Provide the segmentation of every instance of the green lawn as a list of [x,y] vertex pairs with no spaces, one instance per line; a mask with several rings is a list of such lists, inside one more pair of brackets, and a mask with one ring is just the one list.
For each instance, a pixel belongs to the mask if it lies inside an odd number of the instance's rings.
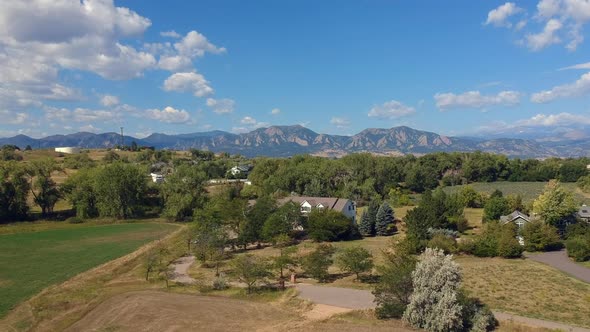
[[[504,195],[513,194],[520,194],[525,202],[536,199],[542,192],[547,182],[492,182],[488,183],[482,182],[468,184],[477,191],[490,193],[497,189],[503,192]],[[578,201],[586,204],[590,204],[590,199],[587,194],[582,193],[577,187],[575,183],[560,183],[564,188],[575,193],[575,196]],[[448,193],[454,193],[459,191],[464,186],[453,186],[451,187],[445,187],[443,190]]]
[[11,308],[49,286],[60,283],[82,272],[131,252],[144,244],[159,238],[171,232],[176,226],[169,224],[147,223],[129,223],[122,224],[65,228],[23,233],[0,235],[0,317],[4,316]]

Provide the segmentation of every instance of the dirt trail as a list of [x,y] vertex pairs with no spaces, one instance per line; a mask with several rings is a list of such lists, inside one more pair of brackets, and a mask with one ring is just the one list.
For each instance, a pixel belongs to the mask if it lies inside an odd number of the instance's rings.
[[568,257],[565,250],[560,250],[562,251],[547,252],[531,254],[526,254],[526,257],[535,261],[543,263],[551,266],[567,274],[585,282],[590,283],[590,269],[575,263]]
[[185,256],[179,258],[171,264],[174,269],[174,275],[172,281],[183,284],[193,284],[197,281],[188,275],[188,271],[190,267],[195,261],[195,256]]

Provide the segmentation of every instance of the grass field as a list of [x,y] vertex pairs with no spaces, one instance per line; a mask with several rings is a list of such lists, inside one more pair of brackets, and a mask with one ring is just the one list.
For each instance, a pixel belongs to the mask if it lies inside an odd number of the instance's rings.
[[[534,200],[541,194],[547,182],[491,182],[489,183],[481,182],[469,184],[469,185],[479,192],[485,192],[490,193],[497,189],[503,192],[504,195],[513,194],[519,194],[525,202]],[[560,183],[564,188],[574,193],[577,200],[581,203],[590,204],[590,197],[586,194],[583,193],[577,188],[576,183]],[[448,193],[456,193],[464,186],[453,186],[451,187],[445,187],[443,190]]]
[[575,324],[590,328],[590,285],[572,278],[548,266],[528,260],[517,259],[511,260],[496,258],[457,257],[457,261],[462,268],[465,288],[469,291],[471,295],[479,298],[493,309],[530,317]]
[[176,229],[175,225],[152,223],[129,223],[125,224],[94,226],[82,226],[0,235],[0,295],[0,317],[4,316],[13,306],[37,293],[48,286],[60,283],[79,273],[87,270],[133,251],[145,243],[155,240]]

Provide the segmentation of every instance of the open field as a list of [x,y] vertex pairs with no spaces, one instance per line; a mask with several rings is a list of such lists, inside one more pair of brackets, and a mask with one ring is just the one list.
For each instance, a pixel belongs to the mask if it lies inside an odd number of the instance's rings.
[[176,229],[175,225],[154,223],[128,223],[124,224],[94,226],[78,225],[55,229],[0,235],[0,294],[0,317],[4,316],[12,307],[47,287],[64,281],[79,273],[129,253],[146,243],[155,240]]
[[[468,184],[477,191],[490,193],[497,189],[503,192],[504,195],[513,194],[520,194],[525,202],[534,200],[541,194],[547,182],[492,182],[488,183],[482,182]],[[576,183],[560,183],[564,188],[575,193],[576,198],[580,203],[590,204],[590,197],[582,192],[577,188]],[[444,191],[448,193],[456,193],[464,186],[460,186],[444,187]]]
[[464,278],[464,285],[471,295],[477,297],[494,309],[514,314],[590,327],[590,285],[570,277],[546,265],[523,259],[510,260],[498,258],[480,258],[459,256],[456,261],[461,265]]

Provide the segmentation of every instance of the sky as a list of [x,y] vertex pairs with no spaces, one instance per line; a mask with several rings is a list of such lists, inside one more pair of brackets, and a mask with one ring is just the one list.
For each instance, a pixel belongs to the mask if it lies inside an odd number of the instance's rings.
[[35,137],[80,132],[118,132],[122,126],[126,134],[141,138],[155,132],[172,134],[219,130],[240,133],[272,125],[301,125],[321,133],[352,135],[366,128],[387,128],[403,125],[448,135],[481,135],[522,130],[570,132],[590,128],[590,40],[585,40],[590,24],[590,0],[492,1],[455,0],[451,1],[393,0],[323,1],[135,0],[0,0],[0,137],[23,134]]

